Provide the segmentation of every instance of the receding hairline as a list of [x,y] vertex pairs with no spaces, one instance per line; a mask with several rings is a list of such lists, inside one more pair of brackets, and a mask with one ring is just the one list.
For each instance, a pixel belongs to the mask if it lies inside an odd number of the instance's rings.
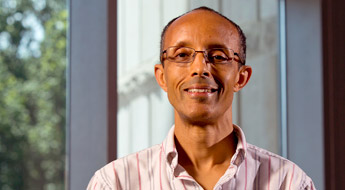
[[[185,17],[189,17],[194,15],[192,14],[201,14],[198,12],[207,12],[207,13],[217,17],[220,18],[222,23],[224,22],[224,24],[221,25],[229,28],[227,29],[232,31],[230,32],[238,37],[239,37],[239,33],[236,28],[236,27],[233,23],[228,21],[228,20],[221,16],[213,12],[208,10],[198,9],[199,10],[194,10],[182,15],[176,19],[171,23],[170,23],[165,32],[162,41],[163,39],[162,47],[160,48],[163,48],[165,43],[166,37],[170,32],[173,28],[177,27],[181,27],[178,25],[182,25],[186,23],[187,22],[183,19],[189,19]],[[240,45],[240,41],[238,40],[239,45]]]
[[210,8],[206,7],[202,6],[204,7],[200,7],[187,12],[171,20],[164,28],[161,34],[160,51],[161,53],[163,50],[165,39],[166,34],[170,27],[172,25],[178,20],[184,17],[185,16],[187,16],[196,12],[203,11],[209,12],[226,20],[230,25],[236,32],[235,36],[236,35],[238,36],[238,40],[240,47],[240,59],[242,60],[243,64],[245,64],[246,54],[246,38],[241,28],[234,22],[225,16],[218,12]]

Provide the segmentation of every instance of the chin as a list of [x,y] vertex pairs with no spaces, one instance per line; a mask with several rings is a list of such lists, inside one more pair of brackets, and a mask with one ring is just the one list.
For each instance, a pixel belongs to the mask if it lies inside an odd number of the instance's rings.
[[201,126],[201,127],[203,126],[207,126],[212,125],[216,122],[213,122],[209,120],[191,120],[188,122],[192,125],[197,126]]
[[193,112],[188,114],[179,114],[182,119],[193,125],[200,125],[198,126],[210,125],[214,123],[215,123],[216,118],[217,118],[214,113],[206,112],[200,112],[200,110],[199,109],[197,113]]

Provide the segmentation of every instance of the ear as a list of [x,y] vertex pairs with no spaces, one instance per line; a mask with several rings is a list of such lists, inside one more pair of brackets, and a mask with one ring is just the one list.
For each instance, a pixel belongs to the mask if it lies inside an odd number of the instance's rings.
[[240,67],[238,75],[238,80],[234,87],[234,91],[237,92],[240,90],[248,83],[252,73],[252,68],[250,66],[244,65]]
[[167,87],[165,77],[164,69],[162,64],[156,64],[154,68],[155,70],[155,77],[157,82],[162,89],[166,92],[167,92]]

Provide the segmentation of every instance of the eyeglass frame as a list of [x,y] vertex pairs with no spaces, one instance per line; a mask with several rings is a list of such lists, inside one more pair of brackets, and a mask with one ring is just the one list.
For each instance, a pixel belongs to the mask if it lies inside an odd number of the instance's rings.
[[[188,48],[194,50],[193,59],[189,62],[175,62],[178,63],[190,63],[194,61],[197,53],[202,53],[204,55],[204,59],[207,61],[209,61],[207,53],[209,50],[216,49],[224,49],[231,50],[234,54],[234,56],[236,56],[240,59],[236,59],[236,57],[230,58],[233,60],[234,60],[239,63],[243,65],[245,65],[244,64],[241,59],[241,58],[238,53],[233,50],[229,48],[212,48],[201,51],[203,50],[200,50],[198,51],[194,49],[195,48],[180,46],[182,47],[176,46],[171,46],[161,52],[161,54],[160,58],[162,63],[163,63],[163,55],[164,53],[166,54],[168,49],[171,48],[175,47],[184,48]],[[167,59],[167,55],[166,57],[164,59]],[[174,62],[173,60],[172,62]]]

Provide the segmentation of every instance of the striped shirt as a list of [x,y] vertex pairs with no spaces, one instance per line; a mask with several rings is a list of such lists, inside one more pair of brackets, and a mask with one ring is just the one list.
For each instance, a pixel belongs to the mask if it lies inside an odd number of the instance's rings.
[[[174,127],[172,127],[166,139],[160,144],[116,160],[108,164],[96,172],[90,181],[87,190],[119,190],[117,189],[132,190],[136,189],[143,190],[201,190],[203,189],[187,172],[182,166],[178,164],[178,155],[174,141]],[[227,170],[215,185],[214,190],[230,189],[259,190],[276,190],[280,189],[293,190],[311,190],[315,189],[312,180],[294,163],[282,157],[268,151],[247,143],[243,132],[238,126],[234,125],[234,131],[238,139],[236,151]]]

